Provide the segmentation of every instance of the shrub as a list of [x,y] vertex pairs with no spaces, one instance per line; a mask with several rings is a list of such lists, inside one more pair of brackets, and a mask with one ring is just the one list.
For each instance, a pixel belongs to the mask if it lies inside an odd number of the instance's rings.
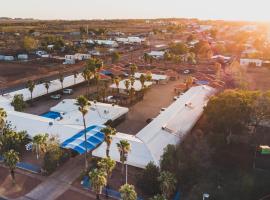
[[11,104],[14,108],[16,112],[17,111],[21,112],[25,109],[26,105],[25,100],[24,102],[23,95],[21,94],[18,94],[14,95],[12,102],[11,103]]

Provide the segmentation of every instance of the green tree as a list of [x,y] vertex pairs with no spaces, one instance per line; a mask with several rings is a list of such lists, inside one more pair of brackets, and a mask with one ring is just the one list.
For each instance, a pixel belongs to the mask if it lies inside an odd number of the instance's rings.
[[87,155],[88,151],[87,146],[87,134],[86,125],[85,116],[88,112],[89,108],[90,105],[91,107],[90,101],[89,103],[88,99],[83,96],[79,96],[76,100],[76,101],[75,105],[77,105],[80,112],[81,112],[83,120],[84,130],[84,138],[85,142],[84,140],[85,150],[85,171],[87,171],[88,167],[88,162]]
[[107,173],[102,170],[95,169],[91,171],[90,171],[89,175],[91,182],[93,191],[96,193],[96,199],[99,200],[100,198],[100,194],[102,193],[102,189],[107,183],[106,174]]
[[37,159],[39,159],[41,153],[46,153],[47,149],[47,145],[49,136],[48,134],[38,134],[33,137],[33,150],[37,151],[36,152]]
[[139,79],[143,90],[145,88],[145,84],[146,78],[144,74],[141,74],[140,78]]
[[103,66],[103,61],[100,59],[92,58],[88,60],[87,63],[87,68],[91,73],[92,74],[94,79],[97,86],[97,93],[98,91],[99,72],[100,70]]
[[157,167],[153,162],[149,162],[143,171],[137,182],[138,182],[138,184],[144,193],[148,195],[154,195],[160,192],[160,186],[159,182],[157,178],[158,177],[160,176],[159,167]]
[[15,94],[11,103],[11,104],[14,108],[16,112],[17,111],[21,112],[25,109],[26,105],[25,100],[24,102],[23,95],[21,94]]
[[50,174],[58,167],[64,154],[63,153],[62,149],[60,147],[60,143],[58,138],[53,136],[54,137],[49,137],[48,141],[47,142],[46,148],[46,152],[44,155],[43,163],[43,167],[44,171]]
[[148,53],[144,53],[143,58],[143,59],[145,63],[145,64],[149,62],[150,57],[149,57]]
[[133,185],[125,184],[126,185],[122,185],[119,190],[121,197],[122,200],[136,200],[137,198],[137,194],[135,190],[135,187]]
[[120,54],[117,52],[113,52],[111,55],[112,64],[118,62],[120,58]]
[[174,190],[175,192],[176,187],[176,183],[177,183],[176,179],[173,174],[167,171],[163,171],[158,178],[158,179],[160,182],[160,188],[164,197],[167,199],[171,199],[170,198],[173,194]]
[[206,108],[205,109],[205,113],[207,117],[209,125],[210,125],[211,129],[219,133],[224,133],[228,144],[233,134],[239,134],[244,132],[251,119],[252,109],[252,105],[257,95],[257,92],[237,90],[227,90],[211,98]]
[[109,157],[107,157],[102,159],[97,163],[97,164],[100,169],[101,170],[105,172],[106,174],[107,183],[106,188],[106,197],[108,196],[107,191],[107,189],[109,185],[108,186],[108,181],[111,176],[112,172],[116,165],[116,162]]
[[3,108],[0,108],[0,133],[1,135],[4,128],[5,127],[7,114]]
[[30,92],[31,98],[30,96],[31,103],[33,98],[33,93],[35,86],[35,85],[34,81],[30,80],[27,82],[27,86],[26,86]]
[[146,81],[151,81],[152,79],[152,74],[151,73],[147,73],[146,76]]
[[117,131],[116,133],[116,129],[109,126],[108,126],[104,128],[100,131],[104,133],[105,137],[104,141],[105,141],[107,145],[106,152],[106,156],[109,157],[110,146],[112,142],[112,136],[116,135]]
[[130,72],[131,76],[134,76],[136,71],[137,71],[138,67],[134,64],[133,63],[130,67]]
[[20,159],[19,158],[19,153],[15,151],[12,149],[4,153],[4,164],[9,168],[13,183],[14,185],[15,183],[15,170],[16,166]]
[[23,41],[23,45],[25,50],[30,51],[37,49],[38,45],[38,41],[31,37],[27,36],[26,36]]
[[4,127],[1,135],[0,136],[0,154],[1,154],[11,149],[13,149],[16,151],[20,152],[29,141],[28,136],[25,131],[17,132],[11,128],[11,124],[7,123]]
[[128,79],[124,81],[124,83],[126,90],[127,95],[128,94],[130,85],[130,79],[129,81]]
[[124,174],[124,167],[127,160],[128,154],[131,150],[130,143],[126,140],[120,140],[118,144],[117,142],[117,146],[120,156],[120,160],[122,164],[122,174]]
[[257,131],[257,128],[260,124],[261,122],[270,120],[270,91],[263,93],[258,93],[258,95],[254,101],[253,100],[252,109],[252,117],[254,124],[254,133],[258,132]]

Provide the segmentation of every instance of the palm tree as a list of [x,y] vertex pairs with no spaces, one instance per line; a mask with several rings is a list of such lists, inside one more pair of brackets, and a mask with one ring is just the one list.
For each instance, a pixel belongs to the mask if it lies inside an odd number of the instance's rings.
[[113,81],[115,83],[117,90],[117,95],[119,99],[120,89],[119,91],[120,78],[118,76],[114,78]]
[[145,64],[149,61],[149,57],[148,53],[144,53],[143,57]]
[[102,188],[107,184],[106,174],[107,173],[102,170],[95,169],[93,170],[89,173],[89,176],[92,184],[92,188],[93,190],[96,194],[96,199],[98,200],[101,198],[99,197],[102,192]]
[[40,153],[45,153],[46,151],[47,143],[49,136],[48,134],[39,134],[33,137],[33,149],[36,151],[37,159],[39,159]]
[[49,92],[50,82],[49,81],[45,81],[44,84],[45,87],[48,95]]
[[115,135],[116,135],[116,129],[109,126],[108,126],[104,128],[100,131],[103,132],[105,135],[105,141],[107,145],[106,152],[106,156],[109,157],[109,153],[110,147],[112,140],[112,136]]
[[136,80],[132,75],[130,78],[130,82],[132,88],[133,87]]
[[20,159],[19,158],[19,153],[15,151],[12,149],[4,153],[4,164],[9,168],[13,183],[14,185],[15,181],[15,171],[14,171],[16,167],[16,166]]
[[108,196],[107,191],[107,189],[109,185],[108,186],[108,181],[112,173],[112,172],[116,165],[116,162],[109,157],[105,158],[104,158],[100,160],[97,164],[101,171],[102,169],[105,173],[106,172],[107,185],[106,186],[106,196]]
[[152,74],[151,73],[147,73],[146,76],[146,81],[151,81],[152,79]]
[[100,70],[103,66],[103,61],[99,59],[93,58],[91,60],[90,58],[87,62],[87,68],[89,69],[93,76],[95,80],[97,87],[97,91],[98,93],[98,89],[99,73]]
[[87,89],[86,94],[88,98],[89,96],[90,83],[90,79],[91,80],[93,76],[92,72],[87,68],[89,67],[86,67],[83,71],[82,73],[83,77],[85,80],[86,82],[87,80]]
[[73,72],[74,82],[74,86],[76,84],[76,80],[78,75],[78,72],[76,71]]
[[[124,174],[124,169],[125,163],[127,160],[128,154],[131,150],[130,143],[126,140],[120,140],[119,143],[117,143],[118,150],[120,154],[120,160],[122,164],[122,174]],[[126,183],[127,181],[127,176],[126,178]]]
[[135,190],[135,187],[133,185],[125,184],[126,185],[122,185],[119,190],[119,191],[121,195],[121,199],[124,200],[137,200],[137,194]]
[[32,102],[34,87],[35,89],[35,83],[31,80],[30,79],[27,83],[27,87],[30,92],[31,95],[30,99]]
[[125,80],[124,83],[126,90],[127,95],[129,90],[130,84],[130,80]]
[[2,108],[0,108],[0,133],[2,133],[4,126],[5,128],[6,119],[7,115],[4,109]]
[[91,106],[91,105],[87,98],[83,96],[79,96],[76,100],[75,106],[76,105],[77,105],[79,110],[81,113],[83,118],[84,132],[84,136],[85,142],[84,140],[85,150],[85,169],[87,172],[88,167],[87,152],[88,152],[87,147],[87,134],[86,125],[85,116],[88,112],[89,106]]
[[139,78],[141,85],[142,89],[144,89],[145,85],[144,86],[146,79],[146,78],[144,74],[141,74],[140,78]]
[[62,89],[63,91],[64,85],[63,87],[64,78],[63,74],[59,73],[59,80],[61,84]]
[[176,180],[175,176],[171,173],[167,171],[163,171],[158,178],[158,179],[160,182],[160,188],[163,195],[166,199],[169,199],[173,193],[176,187]]
[[136,71],[137,71],[137,66],[134,64],[133,63],[130,67],[130,72],[132,76],[134,76]]

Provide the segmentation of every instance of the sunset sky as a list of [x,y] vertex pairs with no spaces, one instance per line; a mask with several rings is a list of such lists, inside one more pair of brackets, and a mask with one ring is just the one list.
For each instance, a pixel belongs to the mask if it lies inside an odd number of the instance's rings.
[[46,0],[42,1],[34,0],[0,0],[0,17],[14,17],[46,19],[106,19],[129,18],[152,18],[175,17],[181,17],[207,19],[245,20],[260,21],[270,21],[269,11],[270,5],[270,0],[188,0],[123,0]]

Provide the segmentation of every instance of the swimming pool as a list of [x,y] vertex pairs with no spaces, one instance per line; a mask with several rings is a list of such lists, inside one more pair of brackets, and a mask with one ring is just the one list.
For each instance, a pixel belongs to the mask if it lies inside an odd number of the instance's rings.
[[56,112],[51,111],[47,112],[41,115],[43,117],[52,119],[56,119],[62,116],[61,115],[61,114],[57,112]]

